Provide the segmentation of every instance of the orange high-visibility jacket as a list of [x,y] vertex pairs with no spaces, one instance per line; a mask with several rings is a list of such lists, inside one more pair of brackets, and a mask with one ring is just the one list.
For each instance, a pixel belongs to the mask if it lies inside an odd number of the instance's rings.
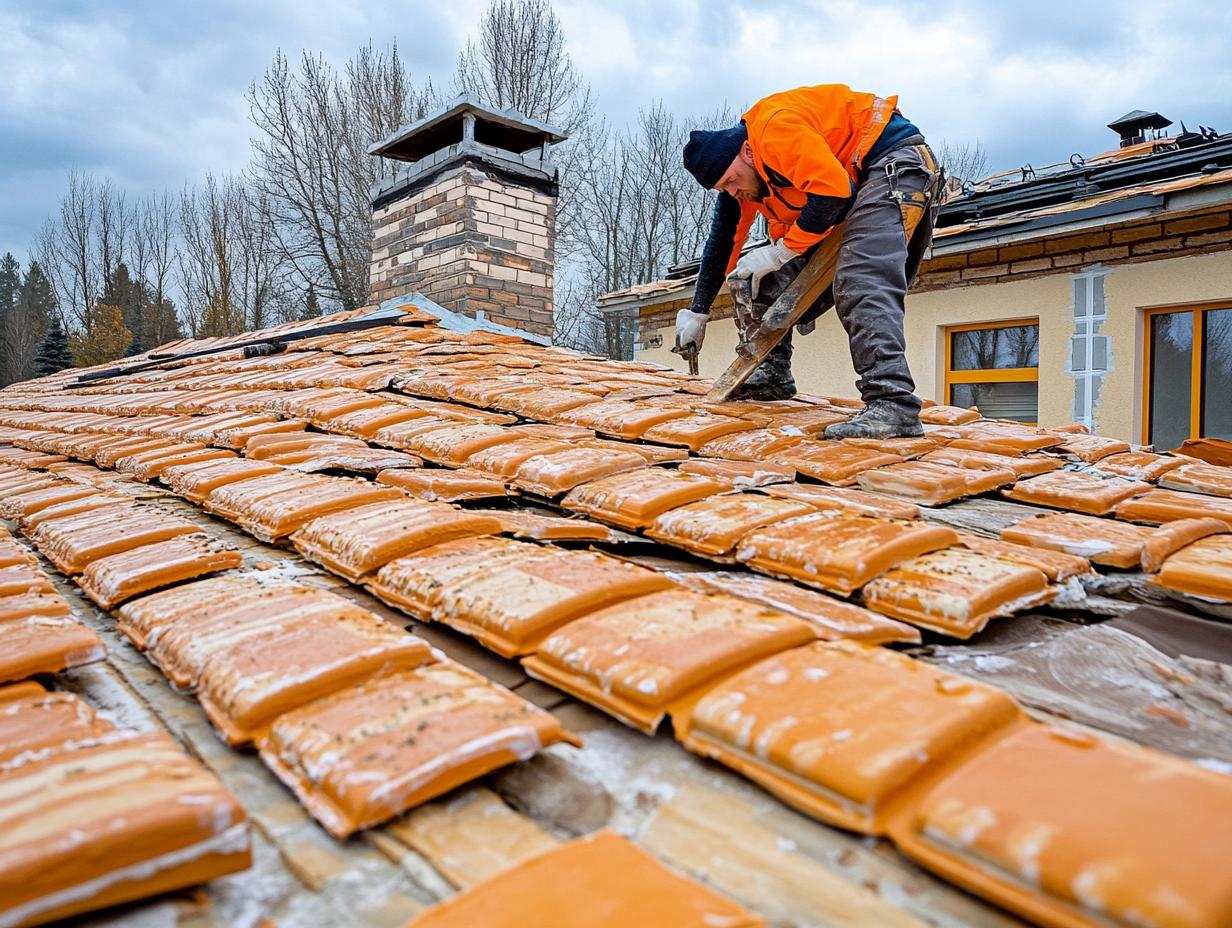
[[740,201],[741,212],[727,273],[731,273],[758,212],[766,216],[771,241],[783,238],[787,247],[800,254],[822,239],[826,233],[809,233],[795,223],[806,203],[806,194],[845,198],[853,193],[863,162],[896,110],[897,96],[882,98],[870,93],[857,92],[842,84],[823,84],[771,94],[753,105],[743,116],[756,170],[769,187],[769,195],[761,202]]

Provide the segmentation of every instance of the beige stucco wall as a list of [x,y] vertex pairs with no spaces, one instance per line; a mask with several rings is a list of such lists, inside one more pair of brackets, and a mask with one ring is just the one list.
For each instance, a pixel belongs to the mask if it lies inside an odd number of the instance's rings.
[[[1073,333],[1073,274],[1057,274],[1003,283],[913,294],[908,297],[906,322],[909,363],[921,397],[944,401],[944,328],[950,325],[1038,317],[1040,325],[1040,423],[1059,426],[1073,419],[1074,381],[1065,369],[1070,337]],[[1099,434],[1140,443],[1143,381],[1142,344],[1145,308],[1232,300],[1232,251],[1210,255],[1177,258],[1110,267],[1104,282],[1107,317],[1100,333],[1111,336],[1111,369],[1104,382],[1095,411],[1095,429]],[[822,318],[812,335],[797,337],[793,367],[800,390],[848,397],[857,395],[846,337],[833,311]],[[734,356],[735,326],[729,318],[710,324],[700,360],[701,374],[712,377],[719,375]],[[684,362],[668,350],[673,341],[671,330],[661,330],[663,347],[638,352],[638,358],[684,370]],[[643,340],[654,332],[642,332]]]

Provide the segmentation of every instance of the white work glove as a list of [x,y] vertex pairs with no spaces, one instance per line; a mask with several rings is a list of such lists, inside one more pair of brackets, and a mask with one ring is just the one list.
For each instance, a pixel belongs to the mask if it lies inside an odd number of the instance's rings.
[[675,351],[682,354],[692,351],[700,351],[704,338],[709,315],[692,311],[688,309],[682,309],[677,313],[676,322],[676,340]]
[[755,249],[742,256],[730,276],[737,278],[750,278],[752,298],[756,299],[761,279],[765,276],[778,270],[798,255],[780,240]]

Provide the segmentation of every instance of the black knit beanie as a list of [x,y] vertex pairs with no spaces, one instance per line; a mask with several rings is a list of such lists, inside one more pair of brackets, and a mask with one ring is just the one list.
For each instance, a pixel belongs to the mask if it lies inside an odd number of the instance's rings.
[[732,128],[716,130],[692,130],[683,152],[683,164],[702,187],[710,189],[718,182],[737,155],[747,138],[747,131],[743,123]]

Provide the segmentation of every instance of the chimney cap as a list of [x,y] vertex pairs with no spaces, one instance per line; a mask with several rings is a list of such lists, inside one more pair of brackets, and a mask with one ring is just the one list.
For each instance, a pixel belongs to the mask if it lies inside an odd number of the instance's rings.
[[1172,125],[1173,121],[1156,112],[1149,112],[1135,108],[1107,125],[1108,128],[1123,135],[1133,130],[1138,129],[1161,129]]
[[480,143],[518,154],[567,139],[567,135],[560,129],[525,116],[513,109],[496,110],[484,105],[475,95],[463,93],[442,108],[411,124],[401,128],[385,139],[369,147],[367,153],[401,161],[414,162],[455,143],[463,137],[463,126],[467,116],[474,118],[474,139]]

